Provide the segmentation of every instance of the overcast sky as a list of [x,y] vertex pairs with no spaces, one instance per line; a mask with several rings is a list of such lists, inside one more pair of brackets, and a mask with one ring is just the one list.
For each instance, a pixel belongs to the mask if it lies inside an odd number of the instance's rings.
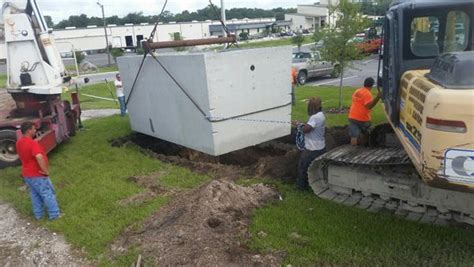
[[[52,16],[54,23],[58,23],[61,20],[66,19],[71,15],[78,15],[83,13],[89,16],[101,16],[100,8],[97,5],[97,0],[65,0],[61,1],[55,0],[36,0],[44,14]],[[118,15],[120,17],[132,12],[142,12],[146,15],[158,14],[165,0],[99,0],[104,5],[106,16]],[[316,2],[318,0],[225,0],[225,5],[226,9],[236,7],[259,8],[269,9],[279,7],[296,7],[297,4],[308,4]],[[194,11],[203,8],[208,4],[208,0],[168,0],[168,4],[166,9],[174,13],[178,13],[185,10]],[[220,6],[220,0],[213,0],[213,3]]]

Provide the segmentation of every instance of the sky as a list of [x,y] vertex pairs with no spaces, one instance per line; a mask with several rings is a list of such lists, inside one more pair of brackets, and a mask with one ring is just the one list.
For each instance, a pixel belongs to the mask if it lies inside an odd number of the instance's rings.
[[[44,15],[48,15],[52,17],[55,24],[62,20],[67,18],[71,15],[76,15],[85,14],[89,16],[101,16],[101,10],[97,4],[97,0],[65,0],[61,1],[55,0],[36,0]],[[144,15],[154,15],[159,13],[165,0],[99,0],[104,6],[106,16],[118,15],[120,17],[132,12],[143,12]],[[241,7],[270,9],[278,7],[291,7],[296,8],[296,4],[310,4],[316,2],[315,0],[225,0],[225,8]],[[202,8],[208,5],[208,0],[168,0],[168,4],[166,9],[174,13],[179,13],[185,10],[194,11]],[[220,0],[212,0],[215,5],[220,6]]]

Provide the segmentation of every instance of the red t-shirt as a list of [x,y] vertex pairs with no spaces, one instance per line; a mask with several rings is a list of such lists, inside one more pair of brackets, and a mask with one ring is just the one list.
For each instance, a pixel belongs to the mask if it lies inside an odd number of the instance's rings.
[[371,110],[366,107],[366,105],[370,103],[372,100],[372,96],[371,91],[367,88],[364,87],[357,89],[352,96],[352,104],[349,113],[349,119],[351,119],[363,122],[367,122],[371,120]]
[[21,137],[16,144],[16,149],[22,163],[22,177],[34,178],[39,177],[44,177],[45,175],[40,173],[41,169],[36,159],[35,155],[41,154],[45,160],[48,166],[48,160],[46,154],[44,150],[38,142],[28,137]]

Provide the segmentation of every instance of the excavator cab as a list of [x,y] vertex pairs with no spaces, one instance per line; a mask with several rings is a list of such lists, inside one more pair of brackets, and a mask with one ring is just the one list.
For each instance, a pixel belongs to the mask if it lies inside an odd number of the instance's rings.
[[432,0],[398,0],[393,2],[385,17],[384,27],[383,66],[382,77],[383,96],[386,112],[390,120],[396,127],[399,123],[400,115],[400,88],[401,78],[404,73],[410,70],[431,69],[437,57],[444,53],[467,51],[474,50],[473,32],[474,28],[474,3],[470,0],[452,0],[448,1]]
[[[315,194],[321,198],[375,212],[387,211],[411,220],[444,225],[454,222],[474,225],[474,39],[474,0],[396,0],[389,8],[384,23],[384,46],[381,55],[383,63],[382,76],[378,84],[382,86],[385,115],[395,135],[384,125],[377,126],[371,133],[371,139],[382,140],[368,147],[345,145],[334,148],[313,161],[308,170],[308,181]],[[390,137],[390,146],[387,141],[385,137]],[[382,130],[378,135],[377,127]]]
[[429,0],[411,0],[407,1],[395,1],[387,12],[384,28],[384,41],[382,83],[385,112],[398,137],[424,181],[429,185],[459,191],[474,191],[474,39],[474,2],[470,0],[453,0],[449,1]]

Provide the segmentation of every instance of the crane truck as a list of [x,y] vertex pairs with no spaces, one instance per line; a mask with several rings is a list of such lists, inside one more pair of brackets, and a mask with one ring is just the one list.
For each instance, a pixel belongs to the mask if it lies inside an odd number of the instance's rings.
[[470,0],[396,0],[391,5],[385,16],[383,40],[383,50],[381,54],[381,80],[384,110],[389,124],[376,127],[371,133],[370,147],[341,146],[330,151],[314,161],[308,171],[310,185],[315,193],[322,198],[374,211],[388,210],[412,220],[438,224],[457,222],[474,225],[474,38],[474,2]]
[[60,99],[64,86],[70,83],[71,78],[64,66],[59,53],[56,47],[54,38],[35,0],[4,2],[0,21],[4,36],[7,59],[7,76],[6,89],[13,99],[15,106],[0,107],[0,169],[6,167],[19,164],[19,160],[15,146],[16,141],[20,134],[19,127],[22,123],[28,121],[33,122],[38,130],[36,139],[44,148],[48,152],[59,144],[75,134],[76,125],[80,116],[80,105],[77,93],[71,95],[72,103]]

